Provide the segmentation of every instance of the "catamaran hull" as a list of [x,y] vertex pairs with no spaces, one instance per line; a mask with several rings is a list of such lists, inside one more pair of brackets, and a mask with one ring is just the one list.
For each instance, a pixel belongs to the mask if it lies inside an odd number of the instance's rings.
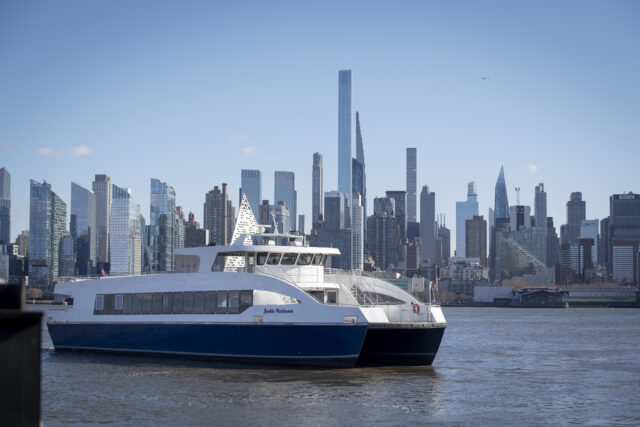
[[48,328],[55,350],[93,351],[153,355],[257,363],[316,366],[347,367],[355,366],[366,335],[367,324],[336,325],[236,324],[202,324],[84,323],[49,323]]
[[391,323],[389,324],[370,324],[366,336],[358,361],[358,365],[365,366],[408,366],[431,365],[438,351],[446,325],[442,324],[429,324],[411,323],[407,324],[399,323]]

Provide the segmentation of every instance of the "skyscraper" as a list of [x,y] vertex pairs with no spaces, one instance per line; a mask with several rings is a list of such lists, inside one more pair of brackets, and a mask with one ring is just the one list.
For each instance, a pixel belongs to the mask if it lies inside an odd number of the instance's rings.
[[155,178],[151,178],[150,187],[150,245],[152,252],[152,262],[151,269],[155,272],[174,271],[174,221],[176,205],[176,195],[173,187]]
[[494,213],[495,219],[502,218],[509,219],[509,208],[504,171],[504,170],[502,166],[496,183],[495,190],[495,194]]
[[577,243],[577,238],[580,237],[580,233],[581,221],[586,220],[586,202],[582,200],[582,192],[572,192],[569,200],[566,205],[567,211],[567,223],[564,229],[565,231],[562,243],[566,243],[573,244]]
[[456,257],[466,257],[466,221],[472,219],[479,214],[476,187],[475,182],[469,182],[468,185],[467,200],[462,202],[456,202]]
[[225,245],[230,242],[231,235],[228,234],[230,213],[229,209],[227,188],[227,184],[223,182],[221,191],[217,185],[206,194],[204,206],[204,228],[209,230],[210,242],[217,245]]
[[96,198],[96,252],[97,262],[103,264],[109,262],[109,235],[110,217],[112,198],[112,185],[111,178],[105,174],[97,174],[93,183],[92,188]]
[[10,234],[11,230],[10,225],[10,219],[11,197],[10,191],[11,187],[11,176],[5,167],[0,168],[0,245],[8,245],[10,242]]
[[466,241],[465,243],[466,257],[475,258],[480,258],[480,264],[485,267],[487,266],[487,223],[482,216],[476,216],[471,219],[465,221],[465,237]]
[[70,232],[75,244],[75,263],[76,261],[75,273],[81,276],[90,275],[95,273],[96,261],[96,198],[94,192],[73,182],[71,184],[71,203]]
[[51,189],[51,185],[45,182],[41,183],[31,179],[30,185],[29,270],[29,286],[45,289],[49,289],[57,280],[59,269],[59,255],[60,241],[66,234],[66,223],[67,205]]
[[542,229],[545,233],[547,229],[547,195],[544,189],[544,184],[540,183],[539,185],[535,187],[534,205],[535,211],[535,227]]
[[[356,111],[356,157],[355,159],[362,169],[361,176],[361,181],[359,184],[359,191],[362,196],[361,200],[361,204],[364,210],[364,230],[365,234],[364,238],[366,242],[366,229],[367,207],[366,171],[363,142],[359,118],[359,112]],[[354,184],[352,184],[352,194],[355,194]]]
[[258,217],[259,213],[259,207],[262,200],[261,183],[261,171],[257,170],[241,169],[241,183],[240,198],[238,206],[240,206],[242,193],[246,194],[247,198],[255,217]]
[[594,267],[597,266],[598,260],[598,245],[599,229],[600,225],[598,219],[593,219],[591,220],[582,220],[579,235],[583,238],[588,238],[593,239],[594,245],[591,252],[592,258],[592,263]]
[[[110,274],[119,275],[137,275],[142,273],[142,230],[140,205],[132,198],[130,189],[118,187],[114,185],[112,191],[111,210],[109,231]],[[170,216],[171,223],[173,223],[173,212]],[[154,270],[158,272],[167,270]]]
[[324,221],[321,227],[318,231],[318,238],[317,242],[318,246],[329,247],[333,246],[340,250],[340,256],[333,257],[332,262],[332,267],[337,268],[350,270],[352,267],[352,231],[346,224],[350,223],[349,203],[347,200],[347,195],[336,191],[325,192],[324,207]]
[[417,148],[406,148],[406,198],[407,210],[406,215],[407,219],[407,223],[412,222],[416,222],[417,216],[417,201],[416,197],[417,185]]
[[420,199],[420,230],[421,242],[420,253],[421,263],[429,262],[429,264],[433,264],[434,258],[436,234],[435,213],[435,193],[430,191],[429,186],[424,186],[422,189]]
[[311,224],[318,222],[323,211],[323,175],[322,154],[318,152],[313,154],[312,183],[312,215]]
[[352,162],[351,137],[351,70],[339,70],[339,94],[338,117],[338,192],[346,194],[350,204],[352,190],[351,185],[352,172],[351,171]]
[[279,201],[283,201],[289,210],[290,218],[290,224],[291,230],[286,230],[285,233],[297,230],[296,226],[297,204],[295,188],[295,176],[294,172],[284,171],[275,171],[274,178],[274,203],[276,207]]
[[608,239],[610,239],[608,244],[609,256],[608,258],[610,271],[616,261],[614,255],[613,248],[615,241],[626,241],[640,243],[640,194],[627,193],[629,194],[613,194],[610,198],[609,234]]
[[363,270],[364,240],[365,229],[364,225],[365,219],[364,212],[364,208],[362,204],[362,195],[354,193],[351,205],[351,236],[352,240],[351,249],[352,247],[351,254],[352,258],[351,263],[351,268],[354,270]]
[[395,215],[398,227],[398,236],[396,251],[397,249],[397,258],[398,262],[405,261],[405,246],[407,242],[406,217],[406,191],[386,191],[386,197],[395,201]]
[[392,266],[397,266],[398,262],[399,229],[395,212],[395,199],[387,197],[381,198],[374,198],[374,214],[367,219],[368,224],[367,228],[368,238],[368,250],[375,262],[375,267],[384,270]]

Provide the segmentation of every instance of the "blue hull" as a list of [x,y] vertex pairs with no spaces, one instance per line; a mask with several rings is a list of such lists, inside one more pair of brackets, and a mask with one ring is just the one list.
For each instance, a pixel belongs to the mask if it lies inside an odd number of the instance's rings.
[[367,324],[321,325],[218,324],[184,324],[96,323],[90,324],[56,323],[47,325],[53,344],[57,350],[78,350],[149,354],[266,363],[350,367],[356,363],[367,332]]
[[399,324],[389,324],[377,325],[373,324],[369,326],[358,362],[362,366],[408,366],[431,365],[437,353],[446,327],[410,327]]

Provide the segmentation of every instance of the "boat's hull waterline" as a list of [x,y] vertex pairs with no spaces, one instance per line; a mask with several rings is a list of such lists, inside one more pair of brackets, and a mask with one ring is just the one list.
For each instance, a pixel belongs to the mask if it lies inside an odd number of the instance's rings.
[[56,350],[101,352],[148,355],[233,362],[299,366],[341,367],[391,365],[430,365],[435,358],[445,327],[433,327],[425,328],[399,325],[380,327],[362,324],[328,325],[305,325],[231,324],[227,325],[205,324],[119,323],[49,323],[48,328]]
[[367,324],[328,325],[244,324],[179,324],[105,323],[73,324],[48,324],[52,340],[57,350],[97,351],[102,352],[152,355],[265,364],[346,367],[355,366],[367,331]]

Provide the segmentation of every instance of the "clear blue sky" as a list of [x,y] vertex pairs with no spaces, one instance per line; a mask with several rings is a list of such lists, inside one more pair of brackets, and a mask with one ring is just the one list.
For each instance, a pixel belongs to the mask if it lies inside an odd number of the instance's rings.
[[148,221],[150,176],[175,186],[177,202],[201,221],[205,191],[227,181],[236,206],[241,168],[255,168],[263,171],[263,198],[273,199],[273,171],[295,171],[299,212],[310,216],[312,154],[319,150],[324,156],[324,190],[337,189],[337,132],[338,70],[348,68],[353,72],[353,107],[360,112],[365,150],[369,204],[386,190],[405,189],[405,147],[418,147],[418,192],[425,183],[436,193],[436,210],[445,214],[455,243],[455,201],[465,199],[467,181],[477,181],[481,215],[493,204],[494,187],[500,167],[504,164],[510,203],[515,204],[515,185],[522,187],[521,203],[533,205],[534,185],[544,181],[548,196],[548,211],[557,226],[566,221],[565,205],[571,191],[583,191],[588,219],[608,216],[608,195],[625,191],[639,191],[640,111],[640,1],[537,1],[263,2],[62,1],[38,2],[5,0],[0,3],[0,164],[12,173],[12,238],[28,226],[29,178],[44,180],[69,204],[71,180],[89,188],[96,173],[108,173],[120,187],[130,187]]

